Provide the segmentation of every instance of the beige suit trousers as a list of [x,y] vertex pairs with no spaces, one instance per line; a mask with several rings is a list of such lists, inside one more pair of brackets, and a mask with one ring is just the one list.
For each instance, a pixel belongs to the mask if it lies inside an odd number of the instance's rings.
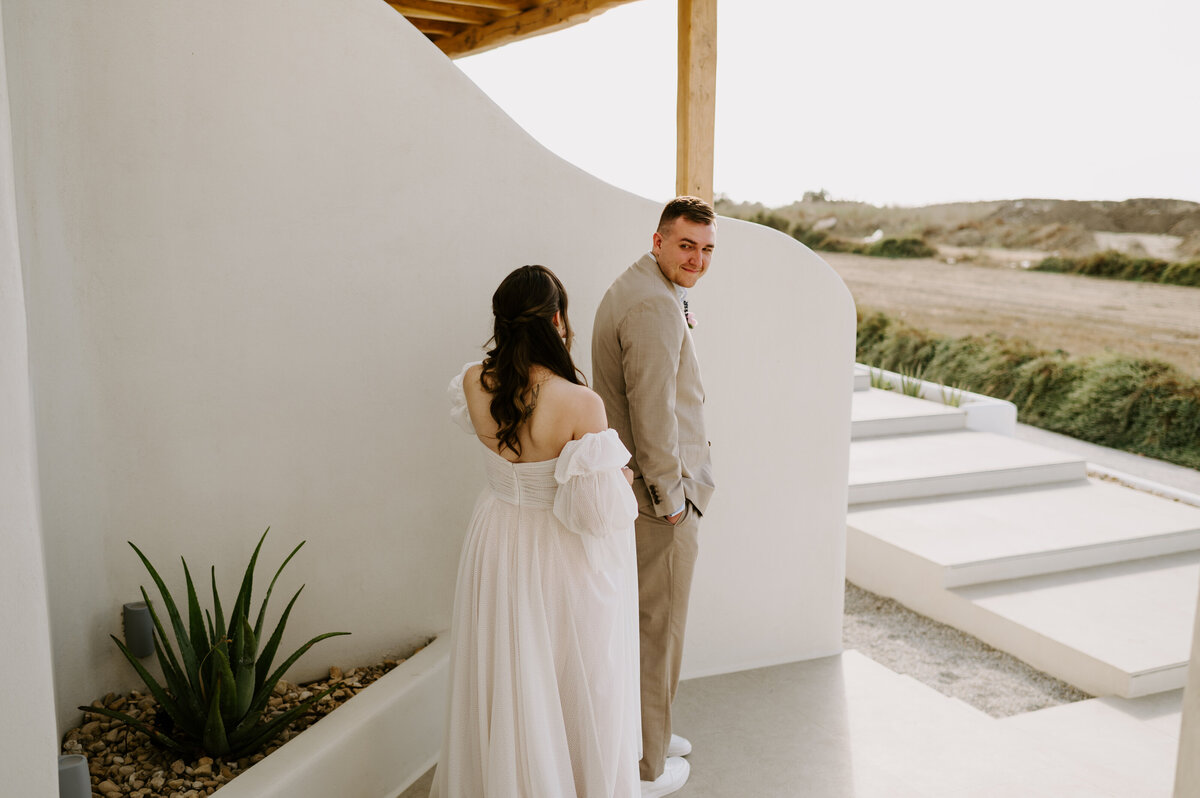
[[641,509],[635,523],[638,566],[643,760],[639,763],[641,779],[651,781],[661,776],[672,731],[671,709],[678,685],[689,597],[698,550],[699,512],[688,502],[683,517],[674,525]]

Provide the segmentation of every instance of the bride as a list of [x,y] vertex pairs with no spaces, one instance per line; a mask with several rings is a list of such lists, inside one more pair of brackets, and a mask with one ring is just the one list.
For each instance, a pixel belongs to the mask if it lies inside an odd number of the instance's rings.
[[585,385],[569,354],[572,337],[563,285],[549,269],[528,265],[509,274],[493,295],[494,345],[482,363],[468,364],[449,386],[453,419],[480,440],[488,483],[477,501],[460,558],[451,632],[450,693],[442,750],[430,795],[434,798],[637,798],[639,787],[640,729],[637,636],[637,586],[633,523],[637,510],[626,463],[631,456],[608,425],[602,400]]

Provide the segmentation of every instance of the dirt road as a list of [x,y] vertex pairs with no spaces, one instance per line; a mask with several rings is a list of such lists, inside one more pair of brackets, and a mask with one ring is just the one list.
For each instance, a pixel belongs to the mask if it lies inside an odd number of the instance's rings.
[[880,310],[920,328],[956,336],[993,332],[1025,338],[1046,349],[1062,349],[1074,355],[1088,355],[1111,351],[1168,361],[1192,376],[1200,378],[1200,288],[1159,285],[964,264],[950,265],[933,259],[887,259],[826,252],[819,253],[845,281],[860,308]]

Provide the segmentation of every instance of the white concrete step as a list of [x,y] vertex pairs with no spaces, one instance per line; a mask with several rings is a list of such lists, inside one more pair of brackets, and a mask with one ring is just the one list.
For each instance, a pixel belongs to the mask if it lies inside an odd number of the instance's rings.
[[[693,742],[692,776],[680,795],[702,798],[749,796],[764,798],[1032,798],[1169,798],[1173,772],[1155,772],[1136,784],[1109,778],[1086,762],[1047,748],[1019,727],[1011,727],[907,677],[892,672],[853,650],[838,656],[684,681],[674,706],[674,722]],[[1144,744],[1145,730],[1132,725],[1121,730],[1130,748],[1174,750],[1172,741],[1155,738]]]
[[965,411],[941,403],[904,395],[899,393],[872,388],[852,394],[852,440],[858,440],[867,438],[965,429],[967,416]]
[[1083,764],[1104,784],[1132,795],[1145,794],[1170,795],[1173,785],[1182,712],[1182,689],[1134,699],[1107,697],[1078,702],[1014,716],[996,721],[1003,728],[1020,734],[1046,752],[1053,752],[1061,759]]
[[851,506],[872,502],[899,500],[1079,480],[1086,478],[1086,463],[1082,459],[1001,435],[966,430],[939,433],[854,440],[850,448],[849,491],[848,501]]
[[[792,790],[779,795],[852,795],[856,798],[914,796],[948,798],[1029,798],[1047,796],[1078,798],[1170,796],[1173,770],[1144,775],[1140,782],[1109,780],[1094,770],[1089,759],[1065,756],[1043,746],[1018,726],[1010,726],[912,679],[894,673],[853,651],[843,653],[840,684],[835,688],[838,699],[844,701],[844,727],[829,729],[836,737],[845,737],[853,750],[853,789],[834,790],[813,785],[807,790]],[[1176,745],[1152,731],[1130,724],[1113,736],[1162,759]],[[744,794],[735,791],[705,793],[713,796]]]
[[855,364],[853,387],[854,391],[865,391],[870,389],[870,369],[859,364]]
[[954,589],[954,593],[983,613],[989,637],[1005,644],[997,646],[1095,695],[1139,696],[1184,687],[1189,659],[1197,592],[1200,587],[1200,551]]
[[897,568],[884,552],[890,545],[863,534],[847,538],[847,579],[865,589],[893,598],[916,611],[964,631],[1094,695],[1134,697],[1180,688],[1185,683],[1197,594],[1200,584],[1200,552],[1191,552],[950,589],[943,588],[933,579],[918,580]]
[[956,496],[854,506],[847,515],[848,535],[869,535],[888,545],[879,549],[879,556],[888,557],[893,569],[904,569],[915,580],[929,580],[950,587],[1022,577],[1200,549],[1200,509],[1108,482],[1092,479],[1040,487],[969,493]]

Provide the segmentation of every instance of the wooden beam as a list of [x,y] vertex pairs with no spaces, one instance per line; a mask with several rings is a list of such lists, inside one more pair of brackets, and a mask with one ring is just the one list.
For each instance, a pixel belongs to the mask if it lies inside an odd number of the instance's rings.
[[515,15],[538,5],[538,0],[442,0],[448,4],[467,6],[491,9],[508,16]]
[[711,202],[713,198],[713,177],[715,130],[715,109],[717,22],[717,0],[678,0],[678,61],[676,194],[697,196]]
[[432,20],[415,17],[409,17],[409,22],[422,33],[428,36],[451,37],[456,35],[462,32],[464,28],[463,24],[449,22],[441,20]]
[[411,16],[432,20],[455,22],[476,25],[485,25],[497,21],[498,14],[481,8],[430,0],[410,0],[398,1],[388,0],[388,4],[407,17]]
[[549,2],[512,17],[500,20],[490,25],[473,27],[456,36],[436,42],[445,54],[453,58],[486,51],[517,40],[558,30],[580,23],[612,8],[635,0],[562,0],[558,2]]

